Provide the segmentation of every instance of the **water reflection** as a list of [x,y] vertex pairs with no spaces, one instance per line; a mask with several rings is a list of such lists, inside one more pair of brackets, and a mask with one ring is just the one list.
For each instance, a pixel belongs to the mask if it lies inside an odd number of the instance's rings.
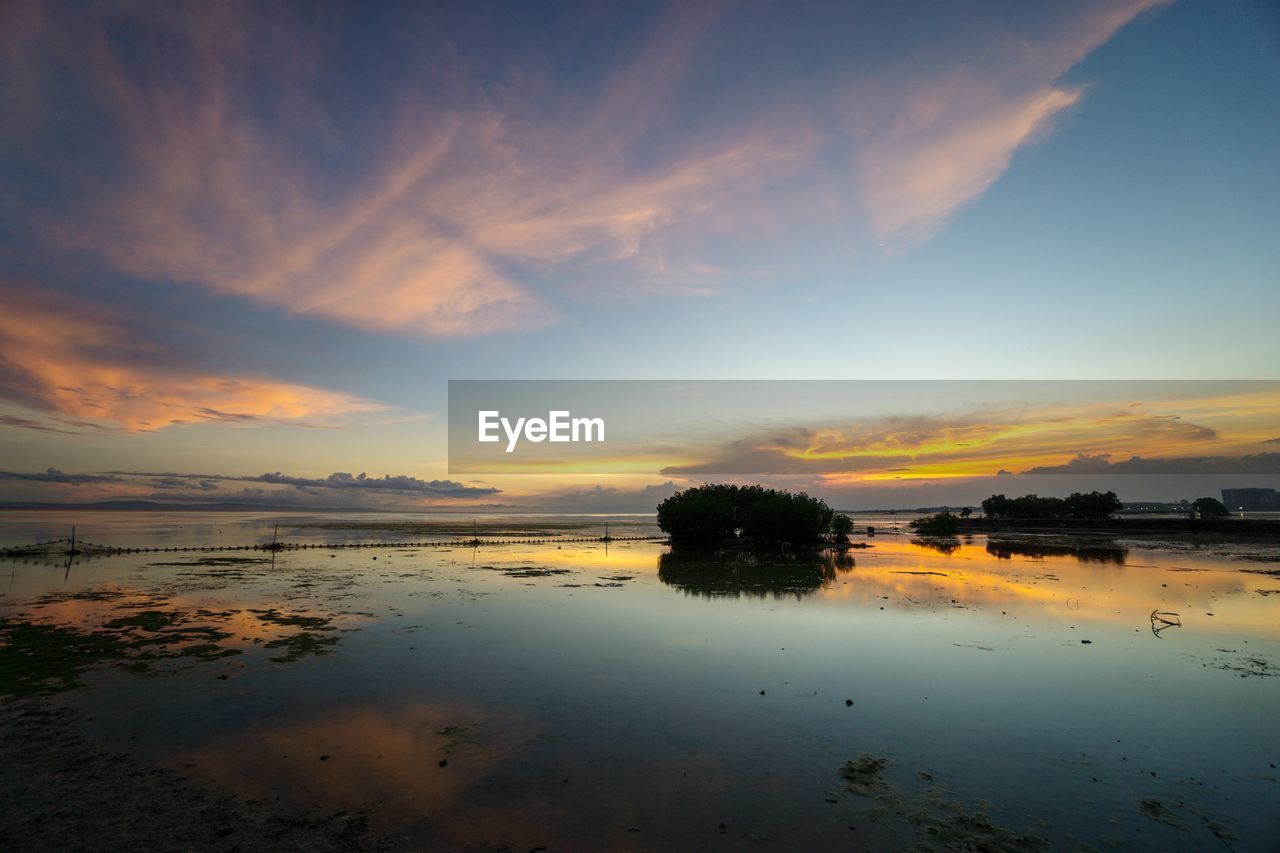
[[855,565],[854,558],[846,551],[830,550],[783,553],[765,553],[737,550],[697,550],[673,549],[658,556],[658,576],[663,583],[682,590],[688,594],[711,598],[732,597],[780,598],[791,597],[800,598],[830,585],[839,573],[851,571]]
[[[1060,846],[1078,847],[1124,834],[1165,848],[1210,846],[1199,816],[1185,830],[1147,818],[1136,801],[1202,810],[1258,849],[1275,838],[1260,817],[1274,792],[1275,727],[1261,710],[1276,705],[1280,578],[1250,570],[1271,566],[1201,549],[1135,546],[1127,570],[1125,549],[1102,539],[933,539],[881,535],[854,559],[850,553],[671,552],[656,543],[573,543],[498,547],[283,553],[274,571],[267,555],[121,555],[75,565],[67,583],[62,564],[7,570],[13,590],[0,600],[0,617],[48,629],[64,650],[91,637],[112,668],[58,697],[96,719],[90,732],[116,750],[163,760],[233,793],[276,800],[293,810],[368,810],[372,835],[390,835],[402,849],[835,849],[855,837],[867,849],[901,849],[914,840],[900,813],[947,784],[955,790],[919,825],[925,843],[932,818],[983,829],[960,810],[981,797],[999,806],[1009,826],[1024,832],[1024,814]],[[845,792],[829,803],[839,766],[863,753],[889,757],[900,800],[884,804],[885,824],[863,817],[867,804]],[[1147,677],[1178,700],[1151,714]],[[1035,745],[988,764],[1010,742]],[[761,743],[769,744],[768,771],[760,772]]]
[[1102,541],[1085,543],[1073,542],[1062,543],[1034,542],[1019,540],[988,540],[986,548],[987,552],[998,559],[1007,560],[1015,556],[1023,556],[1038,559],[1068,556],[1075,557],[1079,562],[1124,565],[1128,554],[1128,549],[1110,541]]
[[951,555],[961,548],[962,544],[957,537],[921,537],[912,539],[911,543],[920,547],[945,555]]
[[487,778],[496,773],[519,746],[518,733],[528,729],[528,723],[514,715],[501,715],[492,709],[459,703],[416,701],[405,705],[337,707],[292,717],[269,720],[242,730],[210,738],[193,750],[170,755],[171,764],[195,769],[200,775],[251,799],[278,798],[296,808],[373,808],[377,831],[419,834],[434,828],[428,815],[441,816],[459,808]]

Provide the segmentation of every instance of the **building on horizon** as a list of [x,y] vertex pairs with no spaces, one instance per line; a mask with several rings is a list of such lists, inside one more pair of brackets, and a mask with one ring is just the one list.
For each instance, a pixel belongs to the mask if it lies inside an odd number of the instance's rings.
[[1222,489],[1223,504],[1231,511],[1260,511],[1273,510],[1280,511],[1280,493],[1271,488],[1236,488],[1236,489]]

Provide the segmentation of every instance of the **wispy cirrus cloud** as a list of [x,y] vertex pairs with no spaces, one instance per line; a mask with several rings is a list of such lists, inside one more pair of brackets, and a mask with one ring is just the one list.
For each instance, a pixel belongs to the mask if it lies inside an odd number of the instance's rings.
[[[864,139],[855,156],[873,231],[891,251],[903,251],[929,238],[951,215],[986,191],[1007,170],[1016,150],[1049,134],[1055,119],[1082,100],[1086,87],[1061,82],[1063,75],[1137,16],[1172,0],[1129,0],[1125,2],[1079,3],[1052,12],[1046,29],[1037,36],[1002,30],[998,22],[985,34],[967,43],[973,49],[957,53],[947,45],[929,45],[929,52],[940,51],[945,58],[941,63],[932,55],[915,55],[896,69],[897,85],[878,91],[862,88],[851,104],[853,128]],[[966,32],[956,39],[964,44]]]
[[[1047,132],[1056,117],[1083,98],[1082,88],[1060,82],[1064,72],[1157,0],[1044,9],[1012,29],[982,16],[954,42],[902,47],[901,54],[870,67],[840,61],[818,78],[779,79],[748,100],[713,71],[710,57],[744,69],[751,64],[730,36],[769,27],[749,11],[716,4],[676,4],[633,31],[592,80],[564,78],[563,59],[589,49],[585,35],[555,35],[535,50],[475,59],[411,22],[380,42],[371,85],[352,92],[334,56],[348,19],[298,15],[290,6],[165,4],[66,9],[55,4],[14,6],[1,54],[12,126],[7,142],[62,192],[31,220],[33,235],[62,250],[70,246],[127,274],[158,283],[198,284],[300,314],[329,318],[363,329],[449,337],[539,329],[557,320],[559,299],[722,292],[747,275],[787,273],[732,260],[735,252],[772,244],[778,266],[806,253],[792,245],[817,217],[844,243],[864,240],[864,213],[873,237],[896,248],[916,245],[1001,176],[1018,148]],[[47,157],[49,135],[66,137],[81,127],[46,105],[73,103],[94,123],[78,157]],[[884,26],[888,11],[870,7],[865,27]],[[719,100],[741,106],[717,111],[689,107]],[[563,29],[590,31],[580,19]]]
[[[640,168],[629,162],[629,149],[646,131],[644,109],[658,109],[665,89],[680,82],[688,55],[714,16],[705,9],[674,12],[633,64],[620,69],[598,97],[581,106],[531,88],[511,94],[446,73],[426,73],[371,95],[386,111],[365,127],[337,126],[319,86],[324,40],[252,8],[232,4],[153,15],[118,7],[54,27],[37,12],[16,20],[32,45],[6,55],[28,80],[51,81],[58,60],[88,67],[77,96],[93,104],[122,159],[111,169],[92,171],[60,164],[54,178],[72,188],[68,206],[42,216],[38,231],[47,240],[104,258],[117,271],[154,281],[197,283],[299,313],[332,318],[359,328],[454,336],[540,328],[557,317],[549,299],[521,280],[543,269],[575,263],[637,264],[656,274],[664,259],[643,245],[649,236],[740,201],[812,150],[811,139],[759,129],[684,144],[677,153]],[[138,41],[110,36],[115,30],[163,36],[184,49],[134,57]],[[314,144],[317,131],[330,135],[331,148]],[[167,59],[164,76],[150,64]],[[523,97],[541,98],[536,109]]]
[[1080,101],[1084,91],[1079,87],[1046,87],[1021,97],[1007,97],[973,88],[990,82],[947,79],[908,105],[903,127],[884,132],[859,152],[857,159],[874,233],[897,249],[922,242],[961,207],[981,195],[1007,170],[1015,150],[1046,132],[1055,115]]

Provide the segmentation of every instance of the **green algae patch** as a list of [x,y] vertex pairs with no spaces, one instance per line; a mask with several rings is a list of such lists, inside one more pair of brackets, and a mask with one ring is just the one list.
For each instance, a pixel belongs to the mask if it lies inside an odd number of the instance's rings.
[[125,629],[136,628],[151,632],[158,632],[173,626],[177,623],[177,615],[172,612],[157,610],[148,610],[114,619],[104,623],[103,627],[113,629]]
[[148,649],[152,647],[182,646],[176,652],[164,654],[160,657],[184,656],[209,657],[192,648],[202,648],[230,638],[232,634],[210,625],[190,624],[193,620],[191,616],[176,610],[167,611],[151,609],[115,618],[102,623],[104,629],[121,632],[129,646],[141,651],[143,656],[155,657],[156,653]]
[[243,654],[240,649],[224,647],[214,643],[198,643],[184,647],[176,653],[178,656],[195,658],[199,660],[214,660]]
[[123,598],[130,597],[130,593],[120,589],[104,588],[105,589],[84,590],[72,592],[52,592],[35,599],[31,603],[36,606],[46,606],[52,604],[75,601],[84,602],[102,602],[115,601]]
[[446,742],[441,751],[447,755],[451,755],[461,747],[469,745],[478,745],[482,742],[476,737],[470,728],[463,726],[447,726],[437,731],[437,734],[445,738]]
[[1137,801],[1138,811],[1146,817],[1157,822],[1182,830],[1186,830],[1186,825],[1176,817],[1177,816],[1159,800],[1152,798],[1144,798]]
[[219,645],[231,634],[209,627],[185,627],[178,625],[180,615],[159,611],[147,611],[105,622],[100,630],[87,631],[75,627],[34,622],[0,621],[0,695],[47,695],[80,687],[83,674],[92,669],[112,666],[134,674],[151,674],[156,663],[183,658],[213,660],[240,654],[240,650]]
[[0,620],[0,695],[41,695],[59,692],[79,686],[81,676],[86,670],[108,662],[124,665],[137,666],[138,662],[132,658],[128,644],[111,634],[81,632],[71,627]]
[[276,626],[300,628],[299,632],[272,640],[263,644],[265,648],[283,650],[280,654],[270,657],[270,661],[278,663],[295,662],[306,657],[332,654],[332,647],[340,643],[340,636],[325,636],[319,632],[335,631],[331,618],[296,614],[285,614],[274,608],[265,610],[249,609],[260,621]]
[[265,643],[263,647],[271,649],[284,649],[283,653],[269,658],[271,662],[284,663],[295,662],[305,657],[327,655],[332,653],[332,646],[340,642],[340,637],[328,637],[304,631],[300,633],[284,637]]
[[284,626],[298,627],[310,630],[333,630],[331,619],[324,617],[297,615],[286,615],[273,608],[268,610],[252,609],[248,611],[257,615],[260,620],[273,624]]
[[[949,795],[949,789],[934,784],[921,792],[908,792],[885,779],[884,775],[895,764],[888,758],[863,753],[859,758],[844,763],[838,770],[847,790],[855,795],[876,799],[879,804],[863,812],[862,819],[882,824],[895,824],[913,828],[923,835],[921,849],[977,850],[995,853],[1036,853],[1050,849],[1047,841],[1034,835],[1022,834],[996,825],[981,811],[972,810],[963,802]],[[916,775],[920,780],[933,783],[935,774],[921,771]]]
[[930,841],[940,845],[945,849],[990,851],[990,853],[1036,853],[1049,850],[1050,846],[1045,839],[1031,835],[1021,835],[1010,830],[993,825],[983,813],[970,813],[962,811],[949,817],[930,821],[926,831]]
[[892,792],[892,787],[883,777],[884,772],[894,764],[891,759],[863,754],[858,759],[849,761],[840,767],[839,773],[849,791],[860,796],[879,796]]
[[[275,608],[258,610],[189,608],[176,607],[170,597],[109,588],[48,595],[34,602],[34,610],[0,621],[0,695],[46,695],[79,688],[89,669],[113,669],[135,674],[158,675],[244,654],[245,649],[234,639],[246,629],[236,627],[251,613],[263,635],[252,639],[273,654],[268,659],[275,663],[290,663],[310,656],[329,655],[341,639],[330,617],[283,612]],[[57,607],[69,602],[77,603],[77,621],[71,624]]]
[[192,560],[176,561],[150,562],[148,566],[157,567],[239,566],[267,564],[271,562],[270,558],[262,557],[210,556]]

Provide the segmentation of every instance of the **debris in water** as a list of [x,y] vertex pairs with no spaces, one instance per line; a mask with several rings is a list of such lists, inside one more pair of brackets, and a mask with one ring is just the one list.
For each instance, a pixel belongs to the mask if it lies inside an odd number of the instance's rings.
[[839,771],[848,789],[853,793],[866,796],[885,792],[888,788],[888,783],[882,778],[883,774],[893,763],[890,759],[863,753],[858,759],[849,761],[842,765]]

